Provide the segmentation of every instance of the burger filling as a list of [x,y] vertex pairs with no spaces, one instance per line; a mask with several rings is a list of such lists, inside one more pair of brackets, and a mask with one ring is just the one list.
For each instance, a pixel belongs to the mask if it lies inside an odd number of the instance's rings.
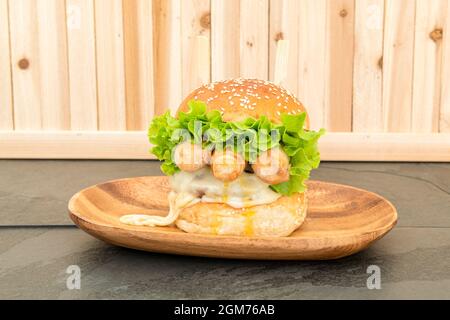
[[306,188],[305,182],[309,177],[311,170],[318,167],[320,160],[317,144],[318,139],[325,133],[323,129],[317,132],[303,129],[307,114],[281,114],[281,123],[273,123],[264,115],[257,119],[249,118],[235,122],[224,122],[218,109],[207,112],[206,104],[197,100],[189,102],[189,112],[180,112],[177,119],[168,113],[154,118],[149,129],[149,140],[153,144],[152,153],[162,162],[161,169],[169,177],[172,190],[169,196],[170,212],[166,218],[141,215],[132,215],[121,217],[122,222],[135,225],[169,225],[176,221],[181,209],[199,202],[227,204],[235,208],[242,208],[271,203],[283,196],[289,196],[295,193],[304,192]]
[[182,171],[175,174],[170,177],[170,183],[172,190],[178,193],[187,193],[194,196],[203,202],[210,203],[222,203],[227,204],[235,208],[242,208],[271,203],[277,200],[282,195],[270,189],[269,185],[263,182],[253,174],[244,172],[236,179],[230,182],[223,182],[215,178],[212,173],[210,168],[206,167],[192,173]]

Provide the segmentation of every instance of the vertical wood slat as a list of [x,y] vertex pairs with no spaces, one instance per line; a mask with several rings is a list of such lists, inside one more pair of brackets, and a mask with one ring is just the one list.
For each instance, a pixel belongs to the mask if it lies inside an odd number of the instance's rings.
[[[30,2],[26,0],[14,0],[9,2],[9,13],[11,44],[11,52],[14,107],[14,126],[16,130],[37,130],[42,129],[41,113],[40,82],[40,70],[38,60],[39,55],[36,5],[35,1]],[[27,70],[19,68],[19,61],[22,61],[22,66],[26,67],[26,60],[30,64]]]
[[42,129],[48,129],[65,130],[70,128],[68,76],[67,67],[66,29],[65,24],[64,2],[56,0],[42,1],[31,1],[19,0],[17,1],[9,1],[10,9],[11,46],[13,74],[15,128],[19,130]]
[[97,66],[98,109],[99,123],[99,129],[109,131],[122,130],[126,130],[125,85],[124,54],[123,25],[123,13],[121,0],[95,0],[95,19]]
[[278,85],[282,85],[286,79],[289,72],[288,67],[289,59],[289,55],[290,45],[289,40],[277,40],[277,47],[275,59],[274,64],[274,72],[272,82]]
[[441,102],[440,110],[440,114],[439,131],[445,133],[450,132],[450,67],[450,4],[448,4],[446,12],[446,22],[443,35],[444,35],[443,42],[444,42],[443,47],[442,77]]
[[[186,95],[190,93],[192,90],[197,88],[204,84],[211,83],[211,65],[210,48],[210,38],[203,36],[196,36],[193,42],[192,55],[190,56],[189,67],[184,66],[184,71],[188,70],[189,72],[187,77],[182,81],[187,83],[191,89],[187,91]],[[185,87],[186,90],[189,87]]]
[[412,124],[412,128],[414,132],[437,132],[439,129],[439,111],[441,94],[442,60],[443,47],[441,38],[444,25],[448,1],[446,0],[435,0],[431,1],[423,0],[417,0],[414,57],[413,105]]
[[0,0],[0,76],[0,130],[13,130],[13,108],[11,74],[10,42],[9,31],[8,3],[7,0]]
[[[326,9],[313,9],[323,6],[320,1],[268,0],[211,0],[212,75],[214,80],[241,76],[272,78],[273,61],[277,36],[290,40],[290,71],[285,86],[298,94],[310,111],[314,126],[324,125],[331,131],[349,131],[353,115],[355,131],[449,132],[450,97],[448,79],[450,42],[447,0],[417,0],[417,20],[414,2],[407,0],[384,1],[380,0],[326,0]],[[154,33],[159,45],[152,46],[151,6],[144,0],[109,1],[101,0],[91,0],[66,0],[68,26],[66,39],[64,1],[10,0],[10,15],[2,19],[7,13],[7,0],[0,0],[1,48],[2,75],[7,75],[10,57],[12,62],[14,88],[9,84],[7,76],[1,78],[2,102],[0,128],[14,128],[11,110],[5,112],[4,105],[11,105],[12,97],[2,93],[10,91],[17,100],[15,108],[17,129],[52,129],[95,130],[97,126],[97,80],[102,94],[98,96],[101,130],[144,130],[153,111],[153,90],[152,50],[158,51],[158,81],[158,113],[168,107],[176,109],[184,94],[193,88],[192,37],[199,34],[209,35],[209,28],[201,27],[199,20],[209,9],[209,0],[160,0],[158,16]],[[443,39],[432,40],[429,35],[435,30],[443,29]],[[11,58],[6,39],[9,18],[11,27]],[[18,68],[18,62],[26,57],[31,65],[25,70]],[[356,18],[355,55],[353,60],[353,22]],[[81,21],[80,29],[70,23],[79,13]],[[95,29],[97,29],[97,56],[95,56]],[[319,83],[323,68],[325,83]],[[323,46],[322,36],[326,38],[324,50],[316,49]],[[300,41],[303,49],[295,53],[299,46],[295,41]],[[301,20],[298,6],[304,6]],[[95,79],[97,58],[99,79]],[[309,33],[309,26],[320,26]],[[352,114],[351,104],[353,97],[355,106]],[[94,29],[94,12],[98,19]],[[322,63],[322,51],[327,53]]]
[[325,69],[325,62],[326,54],[325,50],[326,40],[326,24],[327,0],[300,0],[299,35],[298,64],[298,97],[307,107],[310,118],[311,128],[318,129],[322,127],[324,123],[325,91],[326,76]]
[[298,78],[297,74],[298,70],[298,58],[299,22],[299,0],[270,0],[270,24],[269,45],[270,49],[269,56],[269,66],[270,80],[274,82],[275,62],[277,47],[277,42],[280,40],[289,40],[288,72],[285,79],[281,83],[282,86],[296,95],[298,90]]
[[240,77],[240,40],[238,36],[240,28],[240,0],[211,0],[211,64],[212,80],[217,81]]
[[355,10],[355,47],[354,70],[353,111],[353,131],[358,132],[379,132],[383,131],[382,97],[382,65],[383,43],[383,30],[384,0],[357,0]]
[[327,73],[326,77],[325,110],[325,126],[329,131],[344,132],[352,131],[353,78],[354,44],[355,0],[333,0],[328,2],[327,19],[328,27],[327,25],[326,69]]
[[96,66],[96,60],[94,14],[94,3],[90,0],[66,0],[68,55],[70,95],[70,108],[71,130],[86,131],[97,130],[98,119],[97,114],[97,89]]
[[155,113],[160,114],[164,112],[169,108],[174,115],[182,99],[181,50],[181,0],[153,0],[154,37],[155,89]]
[[125,57],[126,105],[127,130],[135,131],[138,130],[146,130],[153,114],[154,104],[153,75],[153,45],[152,2],[145,0],[128,0],[123,2],[124,18],[124,35]]
[[387,1],[385,9],[384,40],[383,69],[383,99],[384,131],[389,132],[409,132],[411,129],[412,94],[414,39],[415,11],[415,2],[408,0],[397,0],[395,1]]
[[268,48],[269,26],[269,0],[241,0],[240,11],[240,75],[245,78],[256,78],[264,80],[268,80],[268,67],[269,55]]
[[44,129],[61,130],[66,130],[70,129],[70,106],[69,87],[68,64],[67,41],[67,35],[65,13],[66,8],[64,2],[59,0],[49,0],[47,1],[37,1],[38,26],[39,34],[39,62],[41,66],[40,72],[41,82],[41,93],[42,125]]
[[[210,66],[210,60],[206,61],[198,61],[199,54],[204,57],[203,52],[196,52],[204,46],[210,47],[210,0],[183,0],[181,6],[181,26],[182,56],[182,97],[186,96],[193,90],[206,82],[210,82],[210,75],[198,74],[203,64]],[[209,53],[209,48],[202,48],[207,50]],[[196,38],[202,36],[205,38]]]

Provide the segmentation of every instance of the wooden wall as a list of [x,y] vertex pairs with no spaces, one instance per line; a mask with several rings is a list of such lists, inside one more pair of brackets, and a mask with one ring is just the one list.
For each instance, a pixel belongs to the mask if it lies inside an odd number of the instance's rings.
[[153,115],[177,108],[183,96],[203,82],[239,77],[273,80],[277,40],[289,40],[288,74],[282,84],[296,94],[308,108],[314,129],[325,127],[330,132],[321,142],[322,158],[330,160],[403,160],[450,161],[450,31],[450,0],[128,0],[0,0],[0,158],[149,158],[145,131]]

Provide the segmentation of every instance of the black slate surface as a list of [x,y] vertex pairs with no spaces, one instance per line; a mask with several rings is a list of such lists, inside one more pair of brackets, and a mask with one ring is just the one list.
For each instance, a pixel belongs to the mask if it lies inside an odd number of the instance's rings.
[[[124,177],[159,174],[158,163],[149,161],[25,161],[1,160],[0,165],[0,298],[54,298],[58,299],[85,298],[122,298],[126,299],[143,298],[204,298],[248,299],[253,298],[295,299],[312,298],[375,298],[443,298],[450,299],[450,164],[386,163],[324,163],[313,174],[314,179],[349,184],[376,192],[386,197],[396,205],[399,213],[399,223],[393,231],[365,251],[353,256],[334,261],[321,262],[245,261],[187,257],[147,253],[111,246],[93,238],[72,226],[67,216],[67,202],[71,195],[80,189],[99,182]],[[78,265],[81,270],[81,290],[68,290],[66,286],[66,268],[71,265]],[[366,271],[371,264],[381,268],[381,290],[369,290],[366,285],[368,275]]]

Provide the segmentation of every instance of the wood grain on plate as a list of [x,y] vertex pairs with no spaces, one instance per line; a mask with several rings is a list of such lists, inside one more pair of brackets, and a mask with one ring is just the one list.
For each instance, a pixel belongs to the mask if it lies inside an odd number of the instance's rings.
[[174,227],[145,227],[125,225],[119,222],[119,216],[135,213],[166,216],[168,209],[167,194],[170,189],[167,177],[140,177],[112,181],[85,189],[73,196],[69,203],[69,210],[71,218],[81,229],[102,240],[120,246],[153,252],[214,257],[248,259],[263,259],[314,260],[335,259],[353,254],[363,249],[392,229],[397,220],[396,210],[391,203],[380,196],[367,191],[348,186],[316,181],[308,182],[308,196],[309,202],[307,218],[303,225],[289,237],[278,238],[264,237],[244,237],[188,234]]

